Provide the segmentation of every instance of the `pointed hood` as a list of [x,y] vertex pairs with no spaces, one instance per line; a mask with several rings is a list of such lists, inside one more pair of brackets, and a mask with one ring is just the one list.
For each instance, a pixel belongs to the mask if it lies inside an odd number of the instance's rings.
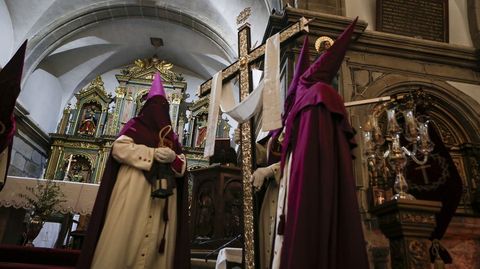
[[351,39],[358,17],[343,31],[343,32],[337,39],[332,46],[323,53],[309,68],[302,76],[300,79],[300,85],[305,88],[308,88],[312,85],[318,82],[323,82],[327,84],[330,84],[337,73],[340,67],[345,55],[347,49],[350,43]]
[[[137,116],[128,121],[118,135],[126,135],[130,137],[138,144],[142,144],[151,147],[157,147],[159,142],[158,134],[161,129],[168,125],[172,126],[169,113],[169,105],[162,82],[160,74],[157,72],[154,77],[152,84],[145,103],[139,112]],[[175,141],[173,132],[169,132],[168,137],[169,141]]]
[[154,75],[154,79],[152,83],[152,85],[147,97],[147,100],[153,97],[158,95],[162,96],[166,98],[166,94],[164,89],[160,73],[159,72],[155,72],[157,73]]
[[282,123],[284,124],[288,114],[295,101],[296,93],[300,78],[304,73],[310,65],[309,58],[309,42],[308,35],[306,35],[304,41],[295,69],[292,80],[289,87],[285,100],[284,107],[284,112],[282,116]]
[[4,149],[8,145],[10,140],[13,138],[15,121],[13,115],[16,100],[19,95],[24,62],[24,58],[26,49],[27,41],[25,41],[11,59],[0,72],[0,122],[3,124],[0,127],[0,151]]

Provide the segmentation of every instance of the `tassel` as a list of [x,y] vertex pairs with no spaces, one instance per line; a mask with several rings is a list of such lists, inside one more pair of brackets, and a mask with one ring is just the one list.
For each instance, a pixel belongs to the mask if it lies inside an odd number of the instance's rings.
[[285,224],[285,216],[283,213],[281,216],[280,214],[280,219],[278,225],[277,233],[278,235],[282,235],[284,234]]
[[163,214],[163,220],[165,221],[163,234],[162,239],[159,245],[159,253],[162,254],[165,252],[165,242],[166,232],[168,221],[168,199],[169,201],[168,197],[165,202]]
[[161,254],[163,254],[165,251],[165,238],[162,238],[161,242],[160,243],[158,252]]
[[435,257],[434,264],[434,269],[443,269],[445,268],[445,264],[443,260],[440,255],[440,250],[441,246],[439,241],[438,239],[434,239],[432,242],[432,251]]
[[444,269],[445,267],[445,265],[443,261],[440,257],[436,257],[434,263],[434,269]]
[[168,222],[169,218],[168,213],[168,201],[169,199],[167,198],[164,205],[163,216],[163,220],[166,222]]

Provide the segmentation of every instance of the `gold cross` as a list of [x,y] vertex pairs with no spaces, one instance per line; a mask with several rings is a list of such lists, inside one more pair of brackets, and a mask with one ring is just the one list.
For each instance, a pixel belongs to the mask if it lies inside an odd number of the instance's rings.
[[[252,173],[253,165],[252,150],[254,141],[251,139],[253,131],[251,127],[253,119],[240,125],[241,137],[240,147],[242,156],[243,199],[244,198],[243,210],[244,216],[244,245],[245,269],[251,269],[255,268],[254,259],[254,232],[253,205],[252,186],[250,179]],[[259,61],[264,57],[266,45],[264,44],[251,51],[250,25],[246,23],[239,28],[238,37],[238,50],[239,60],[222,70],[222,83],[231,79],[239,73],[240,102],[247,98],[251,91],[252,87],[251,65]],[[303,32],[308,32],[308,23],[312,21],[302,17],[299,21],[280,32],[280,43],[282,44]],[[210,78],[200,86],[200,97],[208,95],[211,89],[212,80]]]

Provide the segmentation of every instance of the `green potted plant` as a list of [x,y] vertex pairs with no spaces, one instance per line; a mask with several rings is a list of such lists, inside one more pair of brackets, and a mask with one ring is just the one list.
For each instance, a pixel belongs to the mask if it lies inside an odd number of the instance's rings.
[[56,182],[50,179],[37,181],[37,186],[35,187],[26,186],[27,192],[18,195],[23,198],[28,206],[29,212],[26,217],[26,231],[24,235],[25,242],[25,246],[33,246],[33,241],[38,235],[44,224],[58,209],[58,205],[66,201],[65,196],[60,187]]

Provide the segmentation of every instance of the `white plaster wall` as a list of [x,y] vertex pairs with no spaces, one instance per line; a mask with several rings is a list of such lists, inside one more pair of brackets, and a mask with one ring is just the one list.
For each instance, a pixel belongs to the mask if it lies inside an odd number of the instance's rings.
[[462,45],[466,46],[473,47],[472,39],[469,32],[468,19],[467,4],[467,0],[448,0],[449,6],[448,5],[449,12],[449,43],[458,45]]
[[30,114],[31,119],[38,124],[41,129],[47,133],[55,131],[60,117],[59,117],[61,109],[61,104],[64,91],[63,90],[60,81],[54,76],[42,69],[38,69],[33,72],[24,85],[17,102],[27,109]]
[[466,94],[476,101],[478,103],[477,110],[477,111],[480,115],[480,85],[477,85],[464,83],[449,81],[446,82],[448,83],[459,90]]
[[354,18],[358,16],[360,20],[366,21],[368,23],[367,30],[375,30],[376,24],[376,0],[361,0],[363,1],[355,0],[345,0],[345,4],[346,14],[347,17]]
[[[121,74],[121,69],[114,69],[112,70],[107,72],[101,75],[102,81],[104,82],[104,86],[107,93],[111,93],[113,95],[111,96],[115,96],[115,92],[116,86],[117,88],[119,84],[118,81],[115,76],[117,74]],[[88,85],[90,82],[82,86],[82,88]],[[75,101],[77,100],[74,97]]]
[[14,53],[13,48],[14,40],[13,33],[12,24],[9,11],[6,4],[4,0],[0,0],[0,34],[2,42],[0,42],[0,67],[3,67],[9,60]]
[[11,13],[11,18],[14,28],[14,39],[15,43],[21,44],[25,39],[29,37],[28,33],[33,26],[37,25],[37,21],[41,18],[43,14],[52,4],[55,0],[4,0],[9,9]]

